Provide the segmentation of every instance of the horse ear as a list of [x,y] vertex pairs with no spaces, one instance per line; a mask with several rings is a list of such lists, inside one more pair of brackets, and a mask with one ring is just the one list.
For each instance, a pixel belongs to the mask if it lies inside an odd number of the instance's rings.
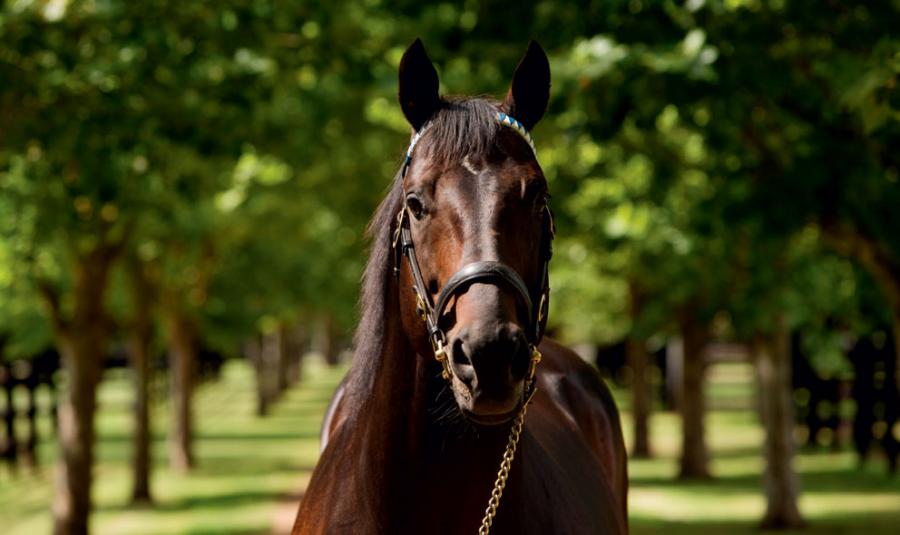
[[550,68],[547,55],[539,44],[532,40],[529,44],[528,49],[518,65],[514,74],[510,89],[504,101],[504,107],[507,113],[524,125],[529,130],[533,128],[543,116],[549,100],[550,86]]
[[421,40],[417,38],[406,50],[401,60],[399,70],[399,101],[404,114],[414,130],[418,131],[429,118],[438,110],[440,103],[438,75],[427,54]]

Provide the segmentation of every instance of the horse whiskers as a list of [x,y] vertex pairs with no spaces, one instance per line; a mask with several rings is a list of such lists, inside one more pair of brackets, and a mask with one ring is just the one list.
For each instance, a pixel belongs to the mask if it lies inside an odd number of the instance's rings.
[[446,446],[448,441],[462,439],[477,440],[479,436],[478,430],[463,414],[459,408],[450,386],[437,374],[433,383],[435,394],[432,402],[427,409],[432,431],[441,438],[442,446]]

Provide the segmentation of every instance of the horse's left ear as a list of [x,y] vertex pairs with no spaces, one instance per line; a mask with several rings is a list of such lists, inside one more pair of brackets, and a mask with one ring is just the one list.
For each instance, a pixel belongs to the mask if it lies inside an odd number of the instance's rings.
[[532,129],[542,117],[545,111],[549,100],[550,84],[550,68],[547,55],[539,44],[532,40],[529,44],[528,49],[518,65],[514,74],[510,89],[504,101],[504,107],[507,113],[524,125],[528,130]]
[[400,63],[399,74],[399,89],[398,96],[402,110],[408,121],[415,131],[419,131],[427,121],[440,107],[439,84],[438,75],[422,44],[421,40],[417,38],[408,48],[403,55]]

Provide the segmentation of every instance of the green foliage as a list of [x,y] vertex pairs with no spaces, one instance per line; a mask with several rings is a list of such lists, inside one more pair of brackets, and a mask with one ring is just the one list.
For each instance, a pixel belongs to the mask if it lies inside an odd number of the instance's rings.
[[[775,312],[786,311],[792,322],[825,332],[835,319],[855,332],[861,306],[882,308],[899,300],[854,297],[862,273],[829,252],[835,230],[870,244],[895,266],[900,250],[893,213],[900,201],[895,150],[898,134],[896,90],[900,46],[891,31],[899,20],[890,2],[812,6],[761,1],[507,3],[491,1],[453,3],[271,2],[159,2],[7,2],[0,17],[0,221],[4,243],[0,252],[0,328],[11,334],[16,353],[28,352],[50,338],[32,283],[47,279],[65,296],[72,282],[72,262],[80,253],[125,237],[131,254],[159,267],[161,289],[198,318],[207,342],[228,349],[250,334],[286,320],[332,313],[347,330],[354,321],[357,284],[365,253],[364,224],[395,172],[409,131],[395,101],[397,65],[405,45],[421,34],[438,67],[445,92],[503,95],[528,36],[538,39],[552,56],[553,90],[549,113],[535,131],[540,160],[551,183],[560,236],[552,269],[554,293],[551,321],[563,338],[611,342],[630,331],[646,336],[673,331],[677,315],[688,309],[708,320],[725,318],[726,329],[744,337],[768,326]],[[125,316],[122,284],[115,285],[111,299],[116,316]]]
[[[852,288],[859,273],[845,266],[836,271],[820,236],[836,226],[853,228],[853,240],[871,240],[884,258],[900,258],[895,221],[890,214],[900,198],[893,147],[897,145],[898,129],[895,89],[900,46],[889,30],[898,20],[896,9],[887,3],[809,7],[784,3],[689,2],[684,5],[631,2],[629,17],[621,5],[607,4],[609,27],[594,35],[584,34],[559,50],[555,61],[557,108],[553,143],[565,143],[544,162],[557,187],[567,192],[561,227],[598,250],[607,265],[647,303],[635,310],[624,300],[612,301],[622,315],[633,313],[634,328],[643,333],[667,330],[679,308],[689,305],[707,318],[724,309],[740,337],[768,329],[776,313],[788,312],[794,326],[830,330],[822,315],[849,323],[861,305],[840,289]],[[594,284],[608,280],[609,269]],[[580,306],[576,300],[559,308]]]

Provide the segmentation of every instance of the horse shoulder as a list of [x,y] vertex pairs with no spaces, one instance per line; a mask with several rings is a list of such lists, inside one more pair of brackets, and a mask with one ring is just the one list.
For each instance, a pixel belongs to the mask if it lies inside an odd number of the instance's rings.
[[539,388],[546,389],[550,399],[575,425],[599,461],[606,478],[611,482],[617,496],[621,497],[621,511],[624,518],[627,513],[627,456],[618,409],[610,390],[595,368],[581,358],[573,351],[554,340],[545,338],[540,347],[545,357],[539,367]]
[[345,460],[355,458],[354,450],[358,448],[358,431],[348,417],[347,377],[345,376],[335,389],[324,416],[320,431],[320,455],[300,505],[291,535],[357,534],[364,517],[361,513],[364,509],[360,501],[357,464]]
[[357,491],[358,484],[355,464],[346,462],[348,450],[352,449],[353,434],[348,425],[338,425],[328,438],[305,491],[291,535],[355,534],[359,532],[360,512],[362,508]]

